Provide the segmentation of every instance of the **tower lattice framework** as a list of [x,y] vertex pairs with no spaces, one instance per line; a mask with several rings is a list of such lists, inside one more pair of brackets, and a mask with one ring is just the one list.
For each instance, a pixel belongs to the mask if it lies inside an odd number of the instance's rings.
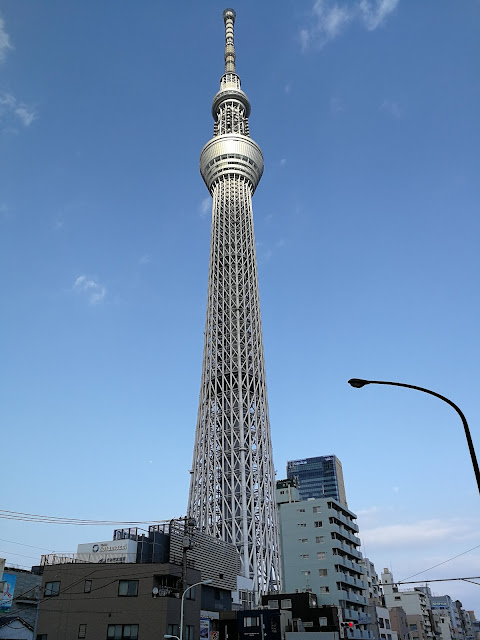
[[212,108],[214,123],[213,137],[201,151],[200,171],[213,200],[209,278],[203,365],[189,498],[188,513],[204,531],[236,545],[241,557],[243,574],[253,579],[257,597],[263,592],[280,588],[279,545],[275,498],[275,481],[269,421],[252,208],[252,196],[263,174],[263,157],[260,148],[249,136],[250,103],[240,84],[240,79],[235,71],[234,28],[235,12],[228,8],[223,14],[225,25],[225,72],[221,79],[220,91],[214,97]]

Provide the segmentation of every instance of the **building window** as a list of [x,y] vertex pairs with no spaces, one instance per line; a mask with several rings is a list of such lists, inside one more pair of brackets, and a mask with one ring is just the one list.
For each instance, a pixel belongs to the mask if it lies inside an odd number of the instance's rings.
[[169,624],[168,627],[168,635],[173,635],[179,637],[179,625],[177,624]]
[[390,629],[391,627],[390,628],[390,623],[388,619],[385,619],[385,625],[386,629]]
[[187,625],[185,628],[185,640],[194,640],[194,626],[192,625]]
[[323,521],[315,521],[314,523],[314,527],[319,528],[321,528],[323,525]]
[[324,568],[320,568],[318,571],[319,576],[324,577],[328,575],[328,570]]
[[38,639],[36,640],[47,640],[47,634],[38,634],[36,638]]
[[320,513],[321,511],[321,507],[319,506],[313,506],[313,513]]
[[92,580],[85,580],[84,585],[84,593],[90,593],[92,588]]
[[409,627],[410,631],[417,631],[418,629],[416,624],[410,624]]
[[188,600],[195,600],[195,596],[196,588],[197,587],[193,586],[186,592],[185,598]]
[[244,627],[256,627],[260,626],[260,624],[259,617],[253,616],[255,617],[244,617]]
[[310,574],[312,573],[308,570],[305,570],[301,571],[302,574],[306,576],[312,575]]
[[306,527],[306,523],[298,523],[298,526],[302,527]]
[[379,617],[378,621],[379,623],[379,627],[383,629],[384,627],[384,619]]
[[301,508],[297,509],[297,512],[300,512],[305,513],[305,508]]
[[118,624],[116,625],[108,625],[107,632],[107,640],[138,640],[138,624]]
[[78,634],[78,638],[81,639],[85,639],[86,637],[86,633],[87,625],[85,624],[81,624],[79,625]]
[[138,580],[119,580],[118,596],[138,596]]
[[329,593],[329,587],[327,586],[322,586],[319,591],[321,595],[322,594],[326,594]]
[[268,603],[268,608],[271,609],[277,609],[279,604],[278,601],[279,600],[269,600]]
[[44,596],[47,597],[59,596],[60,586],[60,581],[56,581],[52,582],[45,582]]
[[304,559],[308,559],[309,558],[309,554],[301,554],[301,556],[300,557]]
[[323,536],[316,536],[316,543],[319,544],[324,544],[325,542],[325,537]]
[[320,617],[319,620],[319,625],[320,627],[327,626],[327,618],[325,617]]
[[291,599],[283,599],[285,600],[281,600],[281,609],[291,609],[292,607],[292,603]]
[[300,541],[298,542],[304,543],[308,543],[308,539],[307,538],[303,538],[298,540]]
[[326,559],[326,552],[322,551],[318,552],[317,553],[317,559],[322,560]]
[[394,599],[397,600],[401,600],[401,596],[395,596]]
[[313,621],[303,621],[303,624],[304,628],[313,627]]

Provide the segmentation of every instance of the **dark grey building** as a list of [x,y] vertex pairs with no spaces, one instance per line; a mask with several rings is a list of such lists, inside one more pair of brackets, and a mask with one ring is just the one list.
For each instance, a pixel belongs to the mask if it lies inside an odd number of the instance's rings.
[[343,506],[348,507],[347,503],[341,461],[335,455],[321,456],[290,461],[287,462],[287,479],[296,479],[301,501],[310,498],[323,498],[332,497],[339,501]]
[[[174,564],[146,564],[126,563],[122,564],[70,563],[44,566],[42,599],[40,605],[37,630],[37,640],[63,640],[67,638],[100,638],[116,640],[144,638],[162,638],[166,634],[178,636],[180,618],[182,566]],[[184,602],[184,631],[183,636],[185,640],[198,640],[201,603],[201,588],[197,586],[189,591]],[[202,580],[200,571],[188,567],[186,576],[189,586]]]

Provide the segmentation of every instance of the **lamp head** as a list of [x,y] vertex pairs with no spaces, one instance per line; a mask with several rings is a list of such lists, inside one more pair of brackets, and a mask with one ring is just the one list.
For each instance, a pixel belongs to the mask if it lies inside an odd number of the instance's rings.
[[361,388],[366,385],[371,383],[370,382],[370,381],[362,379],[353,378],[348,381],[348,382],[352,387],[357,388]]
[[212,583],[212,579],[207,579],[203,581],[200,583],[203,585]]

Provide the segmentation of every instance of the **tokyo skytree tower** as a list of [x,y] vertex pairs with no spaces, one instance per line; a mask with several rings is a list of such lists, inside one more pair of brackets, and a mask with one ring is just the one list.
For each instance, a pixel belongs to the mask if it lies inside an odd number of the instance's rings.
[[251,199],[263,173],[263,157],[259,146],[250,138],[248,118],[251,108],[235,70],[234,29],[235,11],[227,8],[223,14],[225,25],[225,72],[220,81],[220,90],[213,99],[212,112],[214,123],[213,137],[203,148],[200,158],[200,171],[213,200],[209,277],[203,364],[189,498],[188,513],[202,530],[223,540],[236,544],[241,557],[244,575],[253,579],[257,599],[262,592],[280,588],[279,546],[275,498],[275,481],[269,421],[252,208]]

